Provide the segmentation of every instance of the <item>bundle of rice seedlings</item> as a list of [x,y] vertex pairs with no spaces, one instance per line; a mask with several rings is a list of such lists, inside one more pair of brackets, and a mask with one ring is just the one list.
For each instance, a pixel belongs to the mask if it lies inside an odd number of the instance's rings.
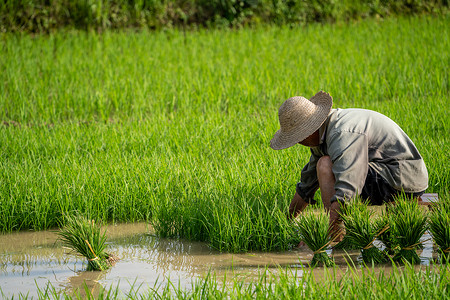
[[333,247],[333,249],[342,250],[358,250],[361,248],[359,248],[349,239],[347,235],[345,235],[342,240]]
[[421,245],[420,239],[427,229],[427,216],[425,212],[421,210],[416,200],[403,197],[396,198],[395,204],[389,204],[389,210],[387,215],[389,220],[390,233],[393,245],[396,252],[393,258],[394,261],[407,261],[411,263],[419,263],[420,259],[415,250]]
[[346,236],[350,242],[361,250],[362,257],[364,262],[382,263],[388,260],[386,254],[373,245],[373,243],[379,235],[386,231],[388,227],[379,228],[380,224],[374,217],[374,213],[368,207],[366,203],[358,199],[354,199],[346,204],[346,208],[341,214],[346,230]]
[[316,211],[308,208],[303,212],[301,217],[298,222],[298,231],[303,241],[314,253],[311,263],[311,266],[322,265],[329,267],[335,264],[325,251],[334,238],[330,236],[329,225],[329,214],[322,210]]
[[[333,247],[333,249],[352,250],[359,250],[360,248],[355,245],[350,239],[347,235],[344,235],[343,239]],[[340,206],[341,210],[340,215],[347,214],[349,213],[349,206],[345,204]]]
[[429,230],[435,242],[439,246],[441,261],[444,262],[450,262],[450,198],[441,199],[438,203],[432,205],[432,210],[429,215]]
[[378,217],[375,221],[378,228],[380,228],[380,232],[377,234],[377,238],[381,241],[382,241],[386,248],[385,247],[385,252],[392,255],[394,254],[394,249],[393,240],[391,236],[391,231],[389,227],[389,217],[387,213],[383,213],[382,215]]
[[88,266],[87,270],[92,271],[97,271],[109,269],[111,259],[110,255],[105,252],[106,231],[102,231],[101,226],[97,225],[93,220],[91,221],[83,217],[75,217],[65,216],[65,225],[58,234],[63,243],[63,245],[74,250],[82,256],[86,257],[88,261]]

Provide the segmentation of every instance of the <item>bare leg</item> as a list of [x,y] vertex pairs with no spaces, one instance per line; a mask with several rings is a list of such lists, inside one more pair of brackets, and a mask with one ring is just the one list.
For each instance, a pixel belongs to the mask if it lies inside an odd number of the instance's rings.
[[332,162],[329,156],[322,156],[317,163],[317,173],[321,194],[322,201],[324,205],[325,210],[329,211],[331,206],[330,199],[335,193],[334,184],[335,186],[335,179],[334,175],[332,171]]
[[304,201],[300,195],[296,192],[291,203],[289,207],[289,218],[296,218],[300,212],[301,212],[307,207],[308,203]]
[[[330,212],[330,221],[329,225],[331,230],[330,232],[333,236],[337,234],[340,230],[341,219],[339,217],[339,203],[335,201],[332,205],[330,201],[335,192],[334,186],[335,184],[335,179],[334,175],[332,171],[332,162],[329,156],[322,156],[317,163],[317,174],[320,188],[321,192],[321,196],[322,200],[325,210]],[[334,240],[338,241],[342,240],[343,236],[342,234]]]

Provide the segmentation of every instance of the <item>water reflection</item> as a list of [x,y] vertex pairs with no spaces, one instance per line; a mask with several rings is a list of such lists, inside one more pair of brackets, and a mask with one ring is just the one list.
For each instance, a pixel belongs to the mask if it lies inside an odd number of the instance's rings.
[[75,276],[69,277],[66,282],[60,283],[60,285],[63,289],[64,292],[68,295],[72,295],[76,294],[81,296],[83,298],[87,295],[87,291],[93,295],[97,295],[103,287],[100,281],[106,279],[111,270],[107,270],[102,272],[94,271],[78,271]]
[[434,247],[434,242],[433,244],[431,233],[427,230],[423,236],[422,236],[420,240],[422,243],[422,249],[418,252],[421,262],[422,266],[423,265],[429,266],[432,260],[436,260],[437,256],[437,252],[435,248]]

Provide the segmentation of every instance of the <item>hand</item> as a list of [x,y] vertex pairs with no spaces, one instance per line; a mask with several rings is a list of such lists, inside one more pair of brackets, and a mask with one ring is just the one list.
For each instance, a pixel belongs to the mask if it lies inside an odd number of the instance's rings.
[[329,223],[330,235],[334,242],[339,242],[343,239],[344,235],[343,231],[341,227],[342,221],[339,214],[340,210],[340,205],[338,201],[336,201],[331,204],[330,211],[330,219]]
[[300,241],[296,247],[297,248],[302,248],[306,246],[307,246],[305,242],[304,241]]
[[296,192],[290,204],[289,209],[289,213],[288,218],[291,219],[295,219],[298,215],[299,213],[305,209],[308,204],[308,203],[304,201],[302,197]]

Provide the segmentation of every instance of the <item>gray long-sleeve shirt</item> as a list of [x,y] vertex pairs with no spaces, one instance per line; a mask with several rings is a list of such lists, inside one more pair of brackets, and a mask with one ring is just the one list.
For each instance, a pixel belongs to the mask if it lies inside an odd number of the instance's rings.
[[387,117],[377,112],[363,109],[333,109],[319,131],[321,139],[319,146],[311,148],[311,155],[310,159],[301,172],[301,179],[296,188],[298,194],[307,202],[311,202],[318,185],[316,169],[316,164],[319,158],[324,155],[329,155],[333,164],[332,170],[336,179],[335,186],[336,192],[331,201],[350,199],[361,193],[368,171],[368,166],[372,168],[396,190],[412,193],[424,191],[428,186],[428,174],[424,161],[412,141],[396,123]]

